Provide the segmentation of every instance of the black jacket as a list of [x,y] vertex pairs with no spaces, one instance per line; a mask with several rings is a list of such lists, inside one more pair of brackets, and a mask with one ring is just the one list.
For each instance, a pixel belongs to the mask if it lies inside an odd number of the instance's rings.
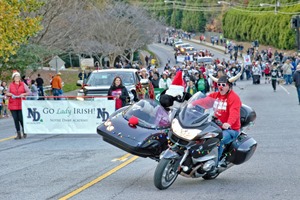
[[[112,91],[116,90],[117,89],[121,88],[121,92],[122,90],[120,97],[120,98],[122,101],[122,107],[126,106],[126,105],[130,100],[130,98],[127,90],[125,86],[118,87],[112,86],[111,86],[108,91],[108,96],[113,96],[112,95]],[[108,98],[108,100],[112,100],[115,98],[109,97]]]
[[294,72],[293,79],[295,83],[295,84],[296,87],[300,87],[300,70],[298,70]]

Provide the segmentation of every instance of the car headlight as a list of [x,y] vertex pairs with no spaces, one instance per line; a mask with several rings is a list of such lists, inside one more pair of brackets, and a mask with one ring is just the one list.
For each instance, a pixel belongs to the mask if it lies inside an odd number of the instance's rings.
[[181,127],[178,120],[176,119],[175,118],[172,122],[172,123],[171,127],[174,133],[178,136],[184,139],[192,140],[193,139],[200,133],[201,133],[201,130],[197,129],[185,129]]

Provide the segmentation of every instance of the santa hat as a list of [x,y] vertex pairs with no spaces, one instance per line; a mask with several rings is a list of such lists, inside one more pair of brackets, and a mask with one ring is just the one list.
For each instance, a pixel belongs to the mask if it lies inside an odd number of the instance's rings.
[[166,92],[165,94],[175,97],[178,96],[178,95],[182,97],[183,96],[184,88],[184,84],[182,76],[182,71],[178,71],[175,76],[172,83],[169,88]]
[[20,76],[20,73],[18,71],[14,70],[12,75],[12,79],[16,76]]

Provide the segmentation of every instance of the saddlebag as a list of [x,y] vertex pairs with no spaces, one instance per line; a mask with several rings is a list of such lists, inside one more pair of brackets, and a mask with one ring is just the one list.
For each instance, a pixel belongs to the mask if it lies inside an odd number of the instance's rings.
[[240,110],[240,115],[241,127],[245,127],[247,126],[256,119],[256,113],[252,108],[248,106],[243,104]]
[[243,134],[240,134],[236,141],[232,142],[232,144],[231,144],[226,152],[227,155],[226,160],[236,165],[242,164],[251,158],[255,151],[257,146],[257,143],[253,138],[242,133]]

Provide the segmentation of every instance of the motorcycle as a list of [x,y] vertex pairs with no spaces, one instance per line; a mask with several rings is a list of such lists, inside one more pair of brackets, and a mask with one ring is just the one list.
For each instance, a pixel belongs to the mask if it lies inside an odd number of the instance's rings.
[[222,131],[220,121],[213,117],[214,99],[207,97],[199,92],[191,98],[185,106],[174,112],[170,131],[168,132],[169,148],[162,154],[154,174],[154,185],[161,190],[169,188],[175,181],[179,174],[185,177],[196,178],[202,177],[204,180],[215,179],[221,173],[234,165],[242,164],[251,158],[255,151],[258,143],[244,132],[245,128],[252,124],[256,118],[256,114],[254,110],[246,105],[242,105],[241,110],[241,131],[236,140],[226,146],[221,157],[227,165],[223,167],[217,166],[218,160],[218,147],[219,143],[222,138]]
[[255,111],[246,105],[242,105],[241,112],[241,121],[242,131],[236,140],[227,146],[224,150],[223,156],[228,164],[227,168],[219,168],[216,172],[215,167],[218,155],[217,146],[220,140],[222,132],[215,119],[209,120],[212,115],[211,108],[204,105],[198,105],[193,108],[191,106],[194,101],[206,98],[202,93],[198,92],[191,97],[189,101],[181,106],[168,111],[155,100],[147,99],[143,99],[129,106],[124,107],[116,111],[103,123],[97,127],[97,133],[102,136],[104,141],[131,154],[146,158],[150,158],[159,162],[155,171],[154,180],[155,186],[160,189],[166,189],[171,186],[179,174],[188,177],[196,178],[201,177],[205,179],[214,179],[223,171],[234,165],[242,164],[251,158],[256,148],[257,144],[255,140],[247,135],[243,130],[252,123],[253,123],[256,117]]

